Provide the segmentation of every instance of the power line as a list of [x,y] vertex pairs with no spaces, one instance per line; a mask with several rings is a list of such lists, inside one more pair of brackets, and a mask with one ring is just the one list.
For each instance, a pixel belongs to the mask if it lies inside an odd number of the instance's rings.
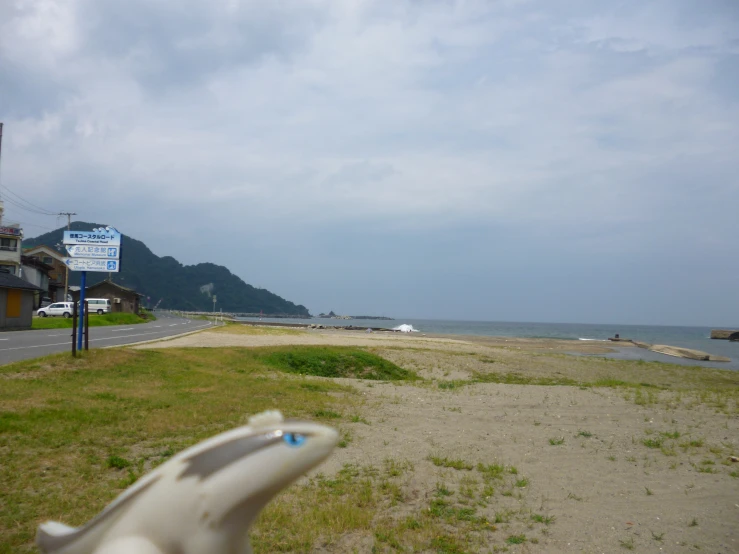
[[57,215],[57,214],[37,210],[29,208],[19,203],[13,199],[6,196],[4,199],[4,202],[8,203],[16,208],[32,214],[48,216]]
[[6,193],[5,200],[20,208],[30,212],[42,215],[57,215],[57,213],[51,211],[41,207],[25,199],[4,185],[0,184],[0,188],[14,197],[9,199]]
[[22,228],[29,227],[34,227],[46,230],[47,231],[54,231],[58,229],[56,229],[32,223],[30,223],[20,220],[12,215],[12,211],[10,214],[7,214],[7,219],[14,222],[19,224]]

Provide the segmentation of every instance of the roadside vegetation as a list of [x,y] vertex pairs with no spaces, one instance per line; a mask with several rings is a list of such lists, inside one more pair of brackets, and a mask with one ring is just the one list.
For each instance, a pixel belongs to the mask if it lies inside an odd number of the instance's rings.
[[[148,311],[144,317],[131,313],[111,313],[100,315],[94,314],[90,314],[89,319],[89,326],[96,326],[128,325],[133,324],[145,323],[157,319]],[[54,317],[34,317],[32,323],[32,329],[59,329],[72,327],[72,318]]]

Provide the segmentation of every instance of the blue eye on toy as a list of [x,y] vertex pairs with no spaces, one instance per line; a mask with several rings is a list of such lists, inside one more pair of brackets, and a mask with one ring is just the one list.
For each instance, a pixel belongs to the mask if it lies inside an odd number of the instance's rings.
[[288,445],[296,447],[300,446],[304,443],[306,439],[305,435],[297,433],[287,433],[283,435],[283,439]]

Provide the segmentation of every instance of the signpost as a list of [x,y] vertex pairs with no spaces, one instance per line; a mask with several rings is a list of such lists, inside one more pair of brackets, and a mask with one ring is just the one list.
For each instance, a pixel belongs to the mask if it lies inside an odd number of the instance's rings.
[[121,234],[114,227],[104,227],[106,228],[95,229],[89,232],[85,231],[64,231],[64,236],[63,243],[66,245],[93,245],[120,246],[121,242]]
[[[85,299],[87,271],[106,272],[120,272],[121,233],[113,227],[107,226],[89,231],[65,231],[63,241],[70,257],[64,259],[64,263],[71,271],[81,271],[79,306],[79,331],[76,337],[76,350],[82,350],[83,323],[88,320]],[[75,351],[74,336],[73,332],[73,356]],[[88,336],[85,337],[85,345],[87,348]]]
[[73,271],[86,271],[109,272],[119,272],[119,259],[102,259],[80,258],[65,258],[64,263]]
[[67,246],[67,250],[70,256],[78,258],[114,259],[119,259],[119,246],[113,247],[90,245],[83,245],[77,244]]

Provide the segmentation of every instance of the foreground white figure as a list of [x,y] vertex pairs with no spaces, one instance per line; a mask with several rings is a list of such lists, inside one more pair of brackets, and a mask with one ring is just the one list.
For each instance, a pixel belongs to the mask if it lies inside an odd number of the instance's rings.
[[247,554],[251,552],[247,531],[260,511],[278,492],[327,458],[338,442],[336,430],[314,423],[284,420],[280,412],[272,411],[253,416],[247,425],[218,435],[185,450],[143,477],[119,496],[98,515],[84,526],[75,529],[56,522],[46,522],[39,527],[36,540],[41,552],[51,554]]

